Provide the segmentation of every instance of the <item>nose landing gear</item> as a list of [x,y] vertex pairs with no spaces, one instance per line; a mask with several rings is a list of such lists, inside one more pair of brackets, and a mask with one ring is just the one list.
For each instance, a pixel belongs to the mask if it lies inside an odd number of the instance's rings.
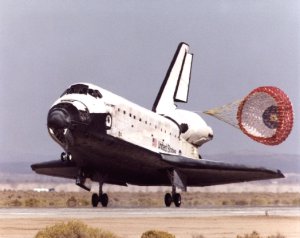
[[71,153],[67,152],[69,153],[63,152],[61,154],[61,160],[64,161],[71,161],[72,160],[72,156]]

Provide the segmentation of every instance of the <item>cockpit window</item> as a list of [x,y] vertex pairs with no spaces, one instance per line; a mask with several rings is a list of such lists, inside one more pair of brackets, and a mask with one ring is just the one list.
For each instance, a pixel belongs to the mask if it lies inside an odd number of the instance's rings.
[[90,89],[88,90],[88,94],[89,94],[94,97],[97,98],[102,98],[102,95],[98,90]]
[[75,84],[77,85],[73,85],[64,92],[61,96],[61,97],[67,94],[83,94],[87,95],[88,94],[96,98],[102,98],[102,95],[98,90],[89,88],[87,85],[81,84]]

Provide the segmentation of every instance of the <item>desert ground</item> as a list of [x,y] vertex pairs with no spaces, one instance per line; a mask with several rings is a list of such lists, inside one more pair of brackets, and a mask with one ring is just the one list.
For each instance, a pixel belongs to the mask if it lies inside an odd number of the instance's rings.
[[[273,236],[279,238],[300,238],[300,214],[299,210],[300,198],[300,193],[283,193],[279,194],[269,193],[191,193],[183,194],[183,200],[182,207],[166,209],[163,204],[163,192],[151,193],[110,193],[110,202],[108,208],[90,208],[90,193],[64,192],[45,192],[39,193],[31,191],[10,191],[0,191],[0,238],[33,238],[38,231],[59,222],[65,222],[76,219],[82,221],[88,225],[110,231],[124,238],[139,238],[143,232],[150,230],[161,230],[170,232],[178,238],[234,238],[238,235],[248,234],[257,231],[263,238],[280,233],[281,236]],[[295,211],[292,215],[283,213],[277,214],[271,212],[267,215],[263,210],[259,213],[250,213],[255,207],[268,208],[287,207],[291,211]],[[142,214],[128,213],[132,208],[142,209]],[[230,209],[240,209],[241,213],[231,215]],[[158,215],[148,215],[155,209],[162,212]],[[225,212],[212,215],[211,211],[221,211]],[[123,209],[121,213],[111,212],[117,209]],[[192,212],[197,211],[202,210],[197,216]],[[43,215],[39,215],[41,210],[45,211]],[[169,214],[176,211],[173,216]],[[61,214],[62,208],[65,214]]]
[[[278,216],[274,217],[258,216],[239,216],[229,217],[225,216],[211,217],[176,217],[172,218],[168,217],[147,217],[145,214],[145,217],[133,218],[124,217],[96,218],[91,217],[84,220],[85,223],[91,226],[111,231],[120,236],[126,238],[138,238],[144,232],[151,229],[167,231],[173,234],[178,238],[190,238],[202,236],[206,238],[235,238],[238,234],[240,235],[257,231],[262,237],[266,237],[272,235],[280,234],[287,238],[300,238],[300,217],[290,217]],[[38,231],[48,226],[53,225],[58,222],[65,222],[71,219],[57,218],[41,218],[21,219],[23,218],[13,219],[0,219],[0,236],[3,238],[33,238]]]

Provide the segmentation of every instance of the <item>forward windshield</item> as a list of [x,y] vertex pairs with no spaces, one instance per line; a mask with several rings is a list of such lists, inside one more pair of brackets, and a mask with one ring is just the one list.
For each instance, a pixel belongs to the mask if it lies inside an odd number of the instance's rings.
[[77,85],[73,85],[64,92],[61,96],[61,97],[68,94],[82,94],[86,95],[88,94],[96,98],[102,98],[102,94],[97,90],[89,88],[87,85],[81,84],[75,84]]

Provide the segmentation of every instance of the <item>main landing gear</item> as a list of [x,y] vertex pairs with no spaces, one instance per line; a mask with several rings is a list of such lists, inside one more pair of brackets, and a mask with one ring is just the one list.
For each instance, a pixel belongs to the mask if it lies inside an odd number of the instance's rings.
[[172,203],[173,202],[176,207],[180,207],[181,205],[181,196],[180,194],[176,192],[176,187],[180,188],[183,191],[187,191],[186,180],[184,176],[183,176],[175,170],[174,169],[170,169],[172,170],[167,171],[168,176],[170,180],[172,187],[172,193],[166,193],[165,196],[164,200],[166,207],[170,207]]
[[107,207],[109,199],[108,200],[108,196],[105,192],[104,194],[102,190],[103,183],[99,183],[99,196],[97,193],[93,193],[92,196],[91,200],[92,204],[93,207],[97,207],[99,202],[100,204],[101,202],[102,207]]
[[165,196],[164,200],[166,207],[170,207],[172,203],[173,201],[176,207],[180,207],[181,205],[181,195],[178,193],[176,193],[176,187],[174,186],[172,186],[172,196],[170,193],[166,193]]

